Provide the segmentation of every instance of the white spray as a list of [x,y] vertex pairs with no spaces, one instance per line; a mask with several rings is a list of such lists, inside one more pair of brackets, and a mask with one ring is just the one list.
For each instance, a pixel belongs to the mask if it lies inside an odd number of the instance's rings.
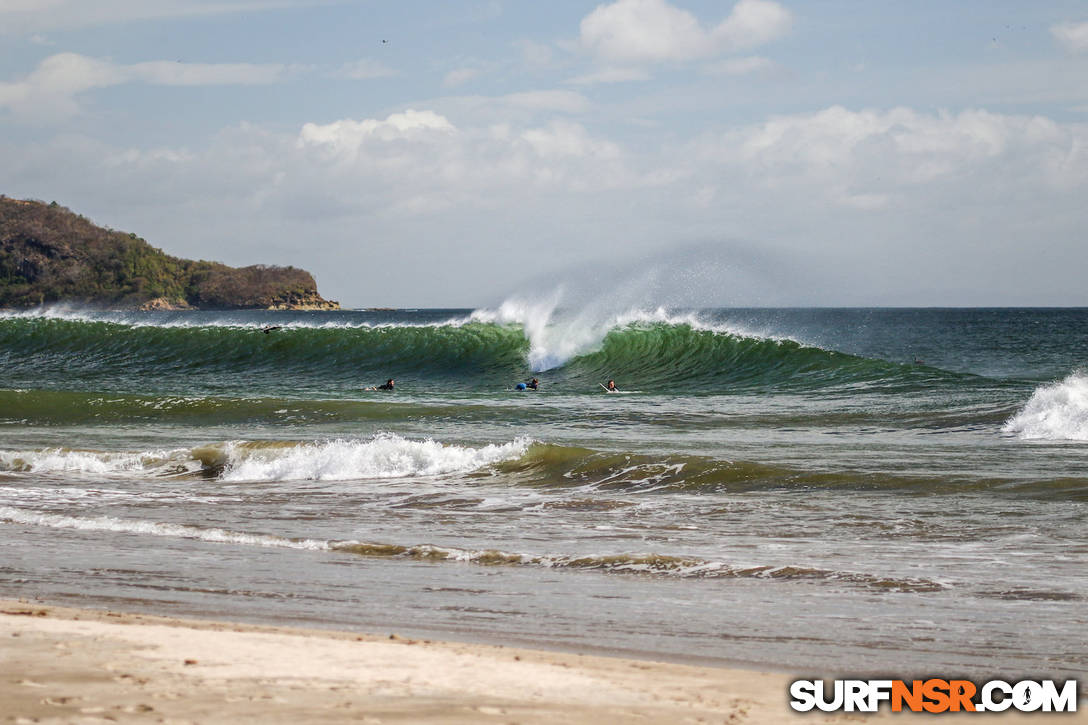
[[1003,430],[1026,440],[1055,440],[1088,441],[1088,374],[1078,370],[1061,382],[1042,386],[1036,389],[1025,407],[1005,424]]

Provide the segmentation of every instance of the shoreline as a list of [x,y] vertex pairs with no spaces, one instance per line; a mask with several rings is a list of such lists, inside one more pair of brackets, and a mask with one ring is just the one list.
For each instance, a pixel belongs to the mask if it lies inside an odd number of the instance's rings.
[[[779,675],[794,675],[798,668],[772,662],[763,662],[733,657],[659,651],[599,643],[583,642],[576,645],[566,641],[551,641],[530,634],[490,633],[478,627],[429,627],[418,622],[387,627],[381,623],[337,621],[326,623],[314,620],[272,616],[240,615],[236,612],[214,614],[203,607],[192,605],[171,609],[154,605],[164,603],[150,600],[80,597],[89,601],[73,601],[76,597],[61,595],[36,594],[32,595],[0,590],[0,605],[17,601],[27,607],[39,606],[63,610],[69,609],[93,614],[121,614],[154,619],[160,618],[200,625],[223,625],[319,633],[360,635],[384,639],[390,635],[405,639],[434,641],[461,645],[520,649],[557,655],[590,656],[696,667],[764,672]],[[842,676],[881,675],[882,671],[851,671]],[[826,676],[838,676],[838,670],[828,669]]]
[[6,675],[0,684],[0,708],[9,722],[109,720],[132,722],[236,722],[251,718],[261,722],[424,722],[443,723],[508,722],[531,723],[570,722],[774,722],[794,719],[785,698],[790,677],[780,673],[671,664],[644,660],[350,632],[191,619],[51,605],[25,600],[0,599],[0,636]]
[[[832,722],[911,717],[910,713],[793,713],[788,704],[789,674],[751,669],[674,664],[651,660],[350,632],[193,619],[53,605],[26,600],[0,599],[0,656],[6,665],[0,683],[0,709],[6,722],[336,722],[519,723]],[[1088,722],[1084,709],[1062,722]],[[1015,723],[1029,716],[1007,713],[999,719]]]

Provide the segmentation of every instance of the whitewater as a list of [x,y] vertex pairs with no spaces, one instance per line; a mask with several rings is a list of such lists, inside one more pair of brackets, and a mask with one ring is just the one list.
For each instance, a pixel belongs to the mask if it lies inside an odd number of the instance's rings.
[[[1087,669],[1088,463],[1088,310],[720,309],[628,304],[631,294],[577,303],[560,292],[512,298],[490,308],[433,310],[122,312],[59,306],[0,313],[0,533],[5,537],[0,592],[90,606],[116,606],[254,621],[397,631],[413,634],[650,654],[654,657],[896,675],[1079,676]],[[394,377],[393,392],[367,389]],[[624,395],[600,390],[612,378]],[[535,377],[539,390],[515,389]]]

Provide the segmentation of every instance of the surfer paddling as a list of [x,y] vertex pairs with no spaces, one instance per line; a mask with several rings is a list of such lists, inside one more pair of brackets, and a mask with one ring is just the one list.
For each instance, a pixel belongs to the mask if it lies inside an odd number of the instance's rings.
[[530,390],[537,390],[539,387],[539,382],[537,378],[532,378],[530,382],[526,383],[518,383],[514,388],[519,391]]
[[380,390],[385,391],[393,391],[395,388],[395,384],[394,379],[389,378],[386,383],[375,387],[368,387],[363,389],[366,391],[376,391]]

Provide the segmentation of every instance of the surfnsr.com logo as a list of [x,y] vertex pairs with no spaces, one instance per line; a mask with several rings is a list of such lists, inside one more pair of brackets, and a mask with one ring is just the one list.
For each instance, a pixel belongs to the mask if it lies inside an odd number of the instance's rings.
[[1052,680],[1025,680],[1014,683],[994,680],[979,685],[967,680],[949,680],[932,678],[927,680],[836,680],[828,687],[823,680],[795,680],[790,687],[790,705],[794,711],[806,712],[816,709],[823,711],[876,712],[883,703],[888,703],[892,712],[906,711],[935,713],[956,712],[1000,712],[1012,709],[1022,712],[1076,712],[1078,689],[1076,680],[1068,680],[1060,684]]

